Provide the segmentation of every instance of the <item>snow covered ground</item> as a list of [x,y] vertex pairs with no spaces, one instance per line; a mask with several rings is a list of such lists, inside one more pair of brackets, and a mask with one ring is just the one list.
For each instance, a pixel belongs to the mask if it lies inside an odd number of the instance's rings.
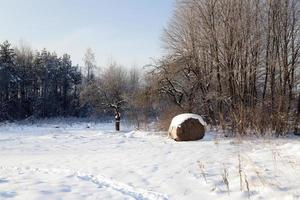
[[[169,200],[210,199],[300,199],[300,138],[295,137],[278,139],[267,138],[261,139],[248,139],[241,142],[231,138],[220,138],[216,132],[208,132],[203,141],[177,143],[158,133],[150,132],[133,131],[128,128],[124,132],[117,133],[113,131],[113,124],[97,124],[77,123],[70,125],[59,122],[34,125],[24,125],[8,124],[0,126],[0,199],[20,199],[24,200],[33,199],[108,199]],[[224,183],[228,182],[228,186]]]

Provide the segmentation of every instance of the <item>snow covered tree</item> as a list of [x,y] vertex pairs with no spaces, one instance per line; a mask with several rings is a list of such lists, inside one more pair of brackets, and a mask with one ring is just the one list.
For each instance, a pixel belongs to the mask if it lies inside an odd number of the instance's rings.
[[115,118],[116,130],[120,130],[121,113],[125,110],[125,105],[127,104],[126,100],[126,94],[130,93],[129,86],[128,75],[126,70],[121,66],[115,63],[111,63],[107,68],[105,68],[98,79],[87,86],[85,88],[81,93],[81,101],[83,106],[87,104],[91,105],[96,108],[100,112],[113,114]]
[[112,63],[103,73],[101,76],[100,80],[100,84],[99,91],[101,96],[100,97],[102,101],[102,105],[105,107],[108,107],[112,109],[115,117],[116,129],[118,132],[120,129],[120,125],[121,115],[122,109],[125,103],[125,95],[128,91],[129,87],[128,89],[127,75],[126,71],[122,69],[122,67],[117,65],[116,63]]

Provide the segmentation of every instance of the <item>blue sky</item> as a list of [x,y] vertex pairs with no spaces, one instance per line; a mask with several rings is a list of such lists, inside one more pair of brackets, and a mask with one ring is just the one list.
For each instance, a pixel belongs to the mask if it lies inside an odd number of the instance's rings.
[[69,53],[72,57],[73,63],[82,65],[82,60],[85,52],[88,47],[92,48],[96,55],[98,65],[103,66],[113,59],[114,61],[127,66],[135,64],[142,65],[149,63],[151,57],[158,57],[162,52],[160,40],[163,28],[167,24],[172,12],[174,0],[0,0],[0,41],[8,40],[16,46],[21,40],[29,44],[34,49],[39,49],[46,48],[51,51],[55,51],[60,55],[63,53]]

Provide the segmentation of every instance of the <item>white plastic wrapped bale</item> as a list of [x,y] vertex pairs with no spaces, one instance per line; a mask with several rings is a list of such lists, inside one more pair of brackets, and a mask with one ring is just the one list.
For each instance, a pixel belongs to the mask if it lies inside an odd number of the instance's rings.
[[199,140],[203,138],[205,134],[205,129],[206,123],[200,115],[188,113],[184,113],[186,114],[181,114],[176,116],[173,118],[169,128],[168,133],[169,137],[177,141],[190,141]]

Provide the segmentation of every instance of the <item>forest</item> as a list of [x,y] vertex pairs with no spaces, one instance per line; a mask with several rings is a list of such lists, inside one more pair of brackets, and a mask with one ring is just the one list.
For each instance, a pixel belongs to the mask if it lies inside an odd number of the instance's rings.
[[133,115],[135,107],[128,100],[138,93],[141,77],[137,68],[127,69],[113,62],[103,70],[96,66],[95,56],[91,49],[87,49],[84,59],[85,67],[74,66],[69,55],[65,54],[60,57],[54,52],[52,53],[44,49],[40,52],[35,52],[29,47],[25,45],[21,45],[13,48],[9,42],[5,41],[0,46],[0,86],[1,90],[0,109],[0,120],[8,120],[12,121],[30,118],[73,117],[90,117],[95,116],[104,118],[111,113],[120,112],[127,109],[128,116]]
[[213,126],[218,126],[235,134],[264,134],[268,132],[281,135],[298,130],[300,119],[300,89],[299,85],[300,47],[300,0],[198,0],[178,0],[175,6],[172,17],[162,33],[164,55],[145,66],[125,67],[114,62],[104,67],[97,67],[93,51],[89,48],[84,57],[85,66],[74,66],[69,55],[59,56],[44,49],[36,52],[25,46],[13,47],[7,40],[0,45],[0,120],[18,120],[32,117],[41,118],[63,116],[88,117],[92,116],[111,117],[118,112],[139,126],[157,120],[160,128],[165,128],[174,114],[188,112],[200,114]]

